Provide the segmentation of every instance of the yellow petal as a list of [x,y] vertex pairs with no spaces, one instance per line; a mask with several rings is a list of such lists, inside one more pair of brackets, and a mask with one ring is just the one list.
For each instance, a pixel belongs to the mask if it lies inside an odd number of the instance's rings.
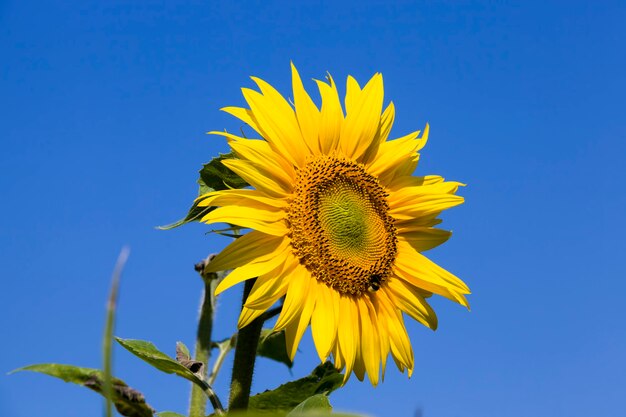
[[292,164],[286,160],[278,153],[273,149],[267,141],[263,140],[240,139],[235,141],[231,141],[229,145],[236,155],[241,159],[247,160],[257,167],[261,167],[280,182],[284,186],[283,188],[287,190],[291,188],[295,175],[295,171]]
[[340,319],[338,323],[338,340],[340,345],[341,353],[344,359],[346,368],[344,379],[344,383],[351,373],[355,363],[356,353],[358,346],[358,341],[359,317],[353,297],[345,296],[341,296],[339,302],[340,313],[339,315]]
[[288,243],[287,239],[270,235],[256,231],[251,231],[232,242],[210,261],[205,268],[205,272],[216,272],[229,270],[251,262],[254,262],[282,251],[284,246]]
[[236,159],[222,160],[222,163],[224,165],[234,172],[256,189],[276,198],[283,198],[292,191],[285,184],[275,180],[264,167],[252,163],[248,161]]
[[383,113],[381,117],[379,130],[376,138],[379,143],[385,142],[388,138],[395,119],[395,107],[393,102],[390,102],[388,106]]
[[362,157],[361,162],[368,166],[372,160],[377,154],[381,143],[387,141],[389,135],[395,118],[395,108],[393,102],[390,103],[381,116],[379,128],[374,139]]
[[384,177],[383,183],[389,183],[394,178],[394,174],[398,167],[409,162],[406,161],[411,156],[416,155],[418,143],[416,139],[421,132],[417,131],[408,135],[391,141],[387,141],[380,144],[376,157],[369,163],[368,172],[378,177],[382,180]]
[[389,354],[390,350],[389,341],[389,336],[387,326],[385,321],[380,318],[382,313],[380,311],[382,307],[380,305],[380,299],[376,296],[371,297],[371,302],[375,310],[376,320],[371,320],[376,324],[378,331],[378,337],[380,346],[381,368],[381,376],[383,380],[385,374],[387,358]]
[[[360,348],[357,348],[353,369],[353,371],[359,381],[363,381],[364,379],[365,373],[366,371],[364,362]],[[346,382],[349,377],[345,375],[344,374],[344,379]]]
[[395,307],[382,289],[377,292],[380,302],[379,319],[385,322],[388,332],[391,352],[395,362],[402,372],[405,367],[412,370],[413,364],[413,351],[406,330],[402,316],[399,310]]
[[239,317],[238,324],[238,328],[240,329],[248,325],[257,318],[263,314],[266,311],[264,310],[251,309],[244,306]]
[[243,307],[238,323],[238,328],[243,328],[273,305],[285,294],[289,282],[278,272],[283,268],[281,266],[257,279]]
[[252,309],[260,309],[265,310],[270,307],[281,297],[285,294],[289,285],[291,278],[291,274],[296,266],[298,260],[293,258],[289,252],[283,255],[284,259],[284,263],[267,274],[261,276],[257,279],[246,300],[245,306]]
[[424,279],[429,279],[436,283],[453,288],[465,294],[469,294],[470,291],[466,284],[458,278],[433,262],[423,255],[419,253],[407,243],[402,241],[398,241],[398,254],[396,262],[403,266],[402,268],[407,269],[414,274],[424,276]]
[[262,129],[257,120],[252,110],[244,108],[238,107],[225,107],[220,110],[225,112],[239,119],[254,129],[258,133],[263,137],[266,137],[266,132]]
[[397,278],[393,277],[387,280],[390,297],[400,309],[410,315],[413,319],[434,330],[436,330],[438,324],[437,317],[434,311],[421,294],[409,284]]
[[360,102],[361,89],[358,83],[352,76],[348,75],[347,79],[346,88],[345,105],[346,113],[351,113],[356,106],[356,103]]
[[426,146],[428,140],[429,134],[429,125],[427,122],[424,129],[424,131],[418,142],[417,151],[421,150],[422,149]]
[[425,227],[432,227],[442,223],[442,220],[437,218],[440,213],[436,212],[427,216],[423,216],[415,218],[403,219],[396,219],[395,224],[399,234],[407,233],[413,231],[418,230]]
[[374,170],[382,183],[391,183],[395,177],[412,175],[417,165],[419,158],[418,152],[426,143],[428,137],[429,127],[427,123],[424,132],[420,138],[416,138],[420,131],[414,132],[401,138],[382,143],[375,161],[371,164],[375,164]]
[[339,345],[338,341],[334,346],[332,351],[335,367],[337,370],[341,371],[344,367],[344,361],[343,357],[340,352]]
[[254,278],[269,272],[280,266],[284,261],[284,253],[287,249],[287,245],[281,245],[278,249],[269,256],[268,255],[257,258],[255,262],[248,263],[235,269],[220,282],[215,290],[215,294],[218,295],[225,290],[247,279]]
[[[300,151],[304,151],[303,146],[307,146],[307,143],[302,136],[296,113],[292,107],[275,88],[263,80],[255,77],[251,77],[259,87],[264,97],[268,100],[273,118],[277,123],[275,130],[282,136],[284,141],[289,143],[289,147]],[[303,152],[305,157],[308,152]]]
[[329,75],[329,84],[316,80],[322,100],[319,131],[319,138],[320,148],[323,154],[328,154],[337,147],[343,121],[343,113],[337,90],[333,80]]
[[448,194],[432,194],[417,198],[409,204],[400,205],[398,204],[393,208],[389,210],[389,214],[396,219],[407,220],[439,213],[444,210],[461,204],[464,202],[464,198],[460,196]]
[[391,192],[388,200],[391,208],[395,208],[401,206],[420,201],[433,195],[452,195],[457,191],[459,186],[463,186],[464,184],[458,182],[451,181],[447,182],[440,182],[435,184],[418,186],[404,187]]
[[311,317],[315,302],[314,298],[306,298],[303,302],[302,309],[299,315],[293,320],[288,323],[285,329],[286,344],[287,352],[291,360],[293,361],[297,348],[306,328],[308,327]]
[[330,353],[335,343],[337,332],[337,321],[338,311],[335,311],[336,305],[338,306],[339,295],[333,290],[324,284],[313,280],[311,287],[316,287],[317,297],[317,301],[311,319],[311,329],[317,352],[321,361],[324,362]]
[[282,211],[271,211],[247,207],[228,206],[215,209],[202,217],[201,221],[209,224],[214,223],[230,223],[245,228],[254,229],[261,232],[279,237],[287,235],[288,231],[287,227],[283,219],[286,214]]
[[394,268],[394,273],[400,278],[414,286],[443,296],[468,307],[468,303],[463,294],[469,294],[470,292],[467,286],[459,279],[452,274],[437,265],[416,251],[407,243],[399,240],[397,245],[398,253]]
[[[209,135],[214,135],[221,136],[226,138],[229,145],[234,142],[238,141],[255,140],[262,140],[260,139],[251,139],[244,137],[235,135],[224,130],[225,131],[210,131],[206,133]],[[244,110],[246,109],[242,109],[240,110]]]
[[362,155],[372,142],[378,130],[381,116],[384,92],[382,74],[375,74],[359,95],[359,100],[353,103],[353,109],[349,112],[347,112],[346,117],[341,129],[339,147],[343,154],[349,158],[356,160]]
[[[303,142],[295,117],[293,110],[285,111],[278,99],[272,95],[267,96],[250,89],[243,88],[242,91],[245,99],[248,103],[258,123],[266,134],[265,139],[286,159],[296,166],[303,166],[305,160],[306,154],[302,146]],[[256,79],[254,80],[260,83],[260,80]],[[281,95],[280,100],[284,101]]]
[[431,185],[439,183],[444,181],[443,177],[435,175],[429,175],[425,176],[402,176],[396,177],[392,180],[386,184],[386,188],[394,192],[406,187],[415,187]]
[[309,148],[313,155],[320,155],[319,138],[320,112],[304,88],[301,79],[295,66],[291,62],[292,76],[292,86],[294,97],[295,112],[302,136],[305,142]]
[[380,365],[380,356],[378,334],[375,324],[376,318],[371,316],[369,307],[365,297],[358,299],[357,304],[359,312],[361,327],[361,340],[360,344],[361,356],[370,381],[374,387],[378,384]]
[[404,240],[414,248],[417,252],[424,252],[442,244],[450,238],[451,232],[430,227],[425,227],[413,231],[400,234],[396,237],[400,240]]
[[244,206],[273,211],[277,209],[284,209],[288,203],[285,199],[275,198],[271,198],[261,191],[249,189],[231,189],[211,192],[198,197],[198,207],[219,206],[225,206],[229,205]]
[[312,279],[309,272],[303,266],[299,265],[293,271],[286,297],[279,317],[274,328],[277,331],[284,329],[286,325],[294,319],[302,309],[304,299],[316,299],[317,294],[311,292],[312,289],[310,284]]

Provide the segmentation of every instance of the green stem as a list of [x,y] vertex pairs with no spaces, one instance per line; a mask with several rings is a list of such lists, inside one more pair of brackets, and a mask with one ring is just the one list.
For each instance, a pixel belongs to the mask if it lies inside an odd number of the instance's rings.
[[214,384],[218,374],[228,353],[234,348],[237,338],[236,334],[229,339],[227,344],[223,345],[220,343],[218,344],[219,348],[219,352],[212,369],[207,380],[208,384],[212,386]]
[[[205,379],[211,350],[211,339],[214,309],[215,305],[214,292],[217,280],[217,275],[213,273],[204,273],[204,266],[209,262],[210,257],[204,261],[196,265],[195,268],[200,274],[204,283],[204,290],[199,319],[195,347],[194,360],[204,363],[202,378]],[[206,414],[206,405],[207,395],[204,390],[193,383],[189,411],[189,417],[204,417]]]
[[211,402],[217,416],[221,416],[225,415],[225,412],[219,398],[213,389],[205,380],[204,388],[204,392]]
[[119,292],[119,285],[122,272],[129,255],[130,250],[125,246],[119,254],[112,277],[111,289],[107,305],[107,312],[104,336],[103,341],[103,393],[106,399],[105,406],[105,415],[108,417],[113,417],[112,400],[113,396],[112,377],[112,343],[115,324],[115,318]]
[[[245,327],[239,330],[236,347],[232,375],[231,387],[229,403],[229,410],[244,410],[248,408],[252,379],[258,344],[263,323],[263,319],[260,317]],[[254,284],[255,279],[245,281],[242,305],[244,304]]]

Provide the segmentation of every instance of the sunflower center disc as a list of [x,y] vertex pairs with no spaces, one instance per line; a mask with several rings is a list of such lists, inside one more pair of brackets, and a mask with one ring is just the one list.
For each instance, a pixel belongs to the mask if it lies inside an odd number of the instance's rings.
[[298,172],[295,189],[287,218],[290,224],[292,245],[295,254],[316,278],[343,294],[361,295],[375,284],[376,288],[382,284],[390,273],[396,254],[396,230],[392,218],[388,213],[387,194],[376,178],[366,172],[362,165],[338,157],[322,156],[310,162]]

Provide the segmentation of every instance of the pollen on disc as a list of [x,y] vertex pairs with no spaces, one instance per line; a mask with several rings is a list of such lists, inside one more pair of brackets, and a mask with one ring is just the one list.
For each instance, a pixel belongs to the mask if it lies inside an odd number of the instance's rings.
[[373,275],[381,286],[390,273],[397,252],[396,230],[392,218],[388,213],[387,194],[376,178],[366,172],[363,166],[345,159],[329,156],[322,156],[311,161],[298,172],[295,190],[288,212],[288,219],[291,229],[291,240],[294,253],[309,270],[314,277],[342,294],[358,296],[368,291]]

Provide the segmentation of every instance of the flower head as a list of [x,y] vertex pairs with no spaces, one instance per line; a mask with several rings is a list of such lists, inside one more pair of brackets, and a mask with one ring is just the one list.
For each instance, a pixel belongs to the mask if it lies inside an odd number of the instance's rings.
[[213,192],[200,196],[198,206],[218,206],[200,220],[209,223],[228,223],[253,230],[231,243],[206,268],[211,271],[233,270],[218,286],[216,294],[244,280],[258,277],[244,305],[238,324],[243,328],[284,296],[284,302],[274,330],[285,330],[288,353],[292,359],[304,332],[310,324],[317,353],[322,361],[332,356],[338,369],[345,369],[346,379],[353,371],[361,381],[366,374],[375,386],[384,372],[389,352],[400,371],[407,369],[410,377],[414,367],[413,350],[403,322],[405,314],[432,329],[437,328],[437,317],[425,298],[438,294],[466,306],[469,289],[461,280],[432,262],[420,253],[447,241],[451,232],[435,228],[441,211],[462,203],[464,198],[454,195],[461,183],[444,181],[440,176],[413,177],[420,151],[427,141],[429,127],[394,140],[388,138],[394,119],[393,102],[383,110],[383,78],[376,73],[362,89],[353,77],[348,77],[344,114],[335,83],[330,75],[327,82],[317,81],[321,99],[321,110],[317,107],[304,88],[296,68],[292,64],[293,106],[267,82],[253,77],[260,91],[241,89],[249,108],[225,107],[224,111],[240,119],[258,133],[260,139],[249,139],[223,132],[210,132],[226,137],[237,158],[222,161],[225,165],[248,182],[253,189],[233,189]]

